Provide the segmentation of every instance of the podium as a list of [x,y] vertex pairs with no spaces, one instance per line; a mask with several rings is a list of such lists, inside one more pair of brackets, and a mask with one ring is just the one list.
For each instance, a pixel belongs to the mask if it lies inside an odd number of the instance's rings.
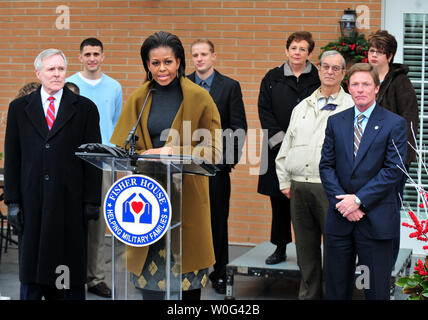
[[[77,156],[102,170],[110,173],[110,185],[114,184],[117,180],[132,175],[144,175],[154,180],[163,187],[170,200],[171,206],[171,219],[169,227],[163,237],[150,246],[145,268],[148,274],[140,276],[128,271],[128,264],[126,252],[128,246],[113,235],[111,239],[111,258],[112,300],[125,300],[142,299],[142,288],[154,291],[161,299],[170,300],[181,300],[181,269],[182,249],[181,244],[182,234],[182,174],[213,176],[217,170],[215,166],[195,157],[183,155],[139,155],[133,158],[125,157],[116,157],[105,153],[75,152]],[[164,264],[148,258],[157,256],[159,252],[163,253]],[[102,203],[103,208],[106,203]]]

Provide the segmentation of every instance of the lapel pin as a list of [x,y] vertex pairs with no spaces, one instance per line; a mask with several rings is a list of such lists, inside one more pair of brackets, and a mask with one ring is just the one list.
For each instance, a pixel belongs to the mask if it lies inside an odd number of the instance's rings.
[[379,126],[375,126],[374,129],[377,130],[379,129]]

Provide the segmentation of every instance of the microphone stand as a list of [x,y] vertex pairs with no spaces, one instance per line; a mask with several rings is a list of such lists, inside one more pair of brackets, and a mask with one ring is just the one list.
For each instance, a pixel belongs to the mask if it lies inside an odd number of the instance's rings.
[[[128,156],[133,159],[136,160],[137,156],[135,150],[136,152],[136,143],[138,140],[138,136],[136,135],[136,131],[139,124],[149,96],[150,96],[150,93],[154,94],[156,90],[157,89],[151,88],[148,92],[145,99],[143,106],[139,114],[137,121],[134,126],[131,130],[125,142],[125,150]],[[128,144],[130,144],[130,148],[129,149],[127,148]]]

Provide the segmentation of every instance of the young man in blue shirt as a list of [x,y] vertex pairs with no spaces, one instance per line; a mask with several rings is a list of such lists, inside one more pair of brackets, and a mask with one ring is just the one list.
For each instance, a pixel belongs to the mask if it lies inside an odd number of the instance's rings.
[[[103,45],[101,41],[95,38],[89,38],[81,41],[79,58],[83,66],[83,70],[67,78],[66,81],[76,84],[80,90],[80,95],[87,97],[95,103],[98,109],[100,117],[100,124],[102,140],[103,144],[111,145],[109,142],[115,126],[121,112],[122,104],[122,88],[119,82],[103,73],[101,69],[101,65],[104,59]],[[98,220],[89,222],[88,227],[88,291],[103,297],[111,297],[111,290],[104,281],[105,277],[104,270],[105,260],[104,253],[105,223],[102,212],[100,212],[100,216]],[[110,177],[109,173],[105,171],[103,175],[102,192],[102,204],[106,192],[110,186]]]

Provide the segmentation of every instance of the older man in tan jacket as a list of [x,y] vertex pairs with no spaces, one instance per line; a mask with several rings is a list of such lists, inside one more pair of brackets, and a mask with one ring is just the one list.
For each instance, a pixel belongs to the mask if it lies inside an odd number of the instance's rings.
[[294,108],[289,126],[276,159],[276,169],[281,192],[290,199],[292,224],[294,229],[298,264],[301,272],[301,280],[299,292],[299,299],[321,299],[323,295],[322,285],[323,279],[323,272],[321,246],[321,236],[323,235],[325,219],[328,207],[328,201],[319,176],[319,165],[328,117],[353,106],[354,103],[350,95],[343,90],[341,83],[345,75],[345,60],[338,51],[328,51],[322,55],[319,76],[322,84],[312,95],[302,101]]

